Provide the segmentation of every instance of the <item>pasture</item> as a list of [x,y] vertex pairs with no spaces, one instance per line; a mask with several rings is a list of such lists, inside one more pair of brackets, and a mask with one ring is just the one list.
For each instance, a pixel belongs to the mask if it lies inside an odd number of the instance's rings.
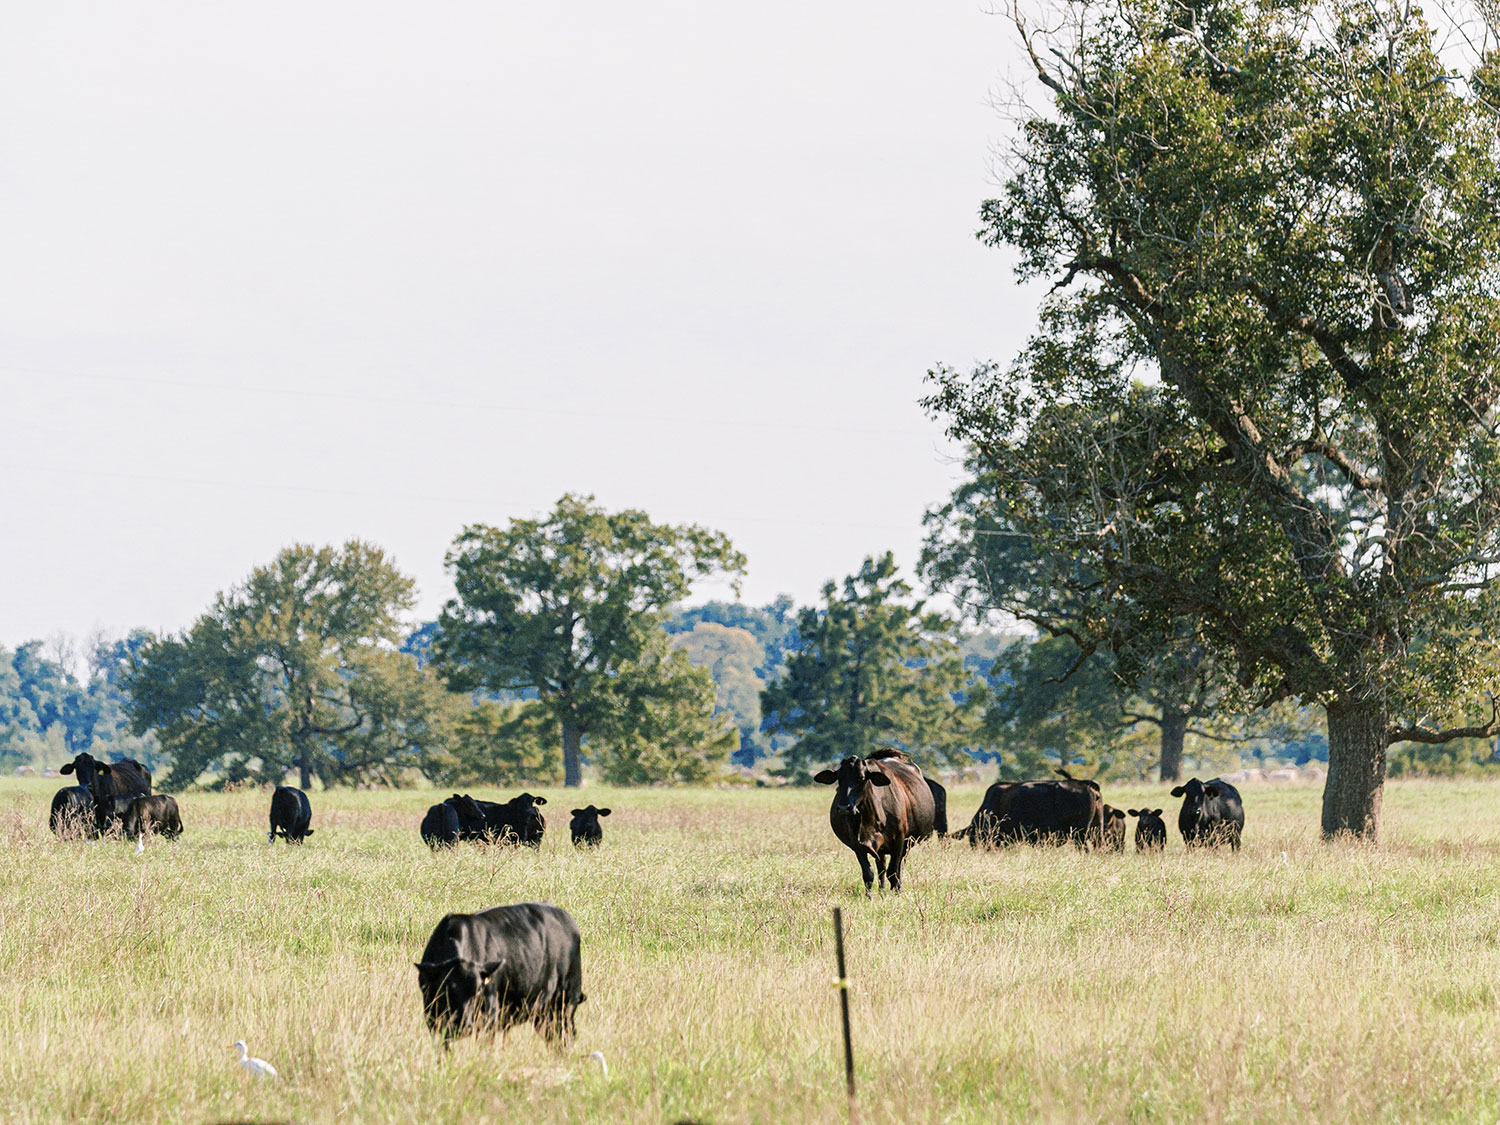
[[[302,848],[266,844],[268,792],[181,796],[184,835],[177,844],[57,843],[46,830],[47,803],[60,781],[0,781],[0,824],[7,856],[0,877],[0,969],[11,1001],[0,1008],[0,1119],[17,1122],[272,1120],[386,1122],[574,1121],[835,1122],[845,1118],[829,907],[844,906],[863,1121],[1495,1121],[1500,1101],[1500,786],[1468,782],[1390,783],[1379,849],[1318,843],[1319,787],[1244,787],[1247,826],[1241,854],[1184,853],[1166,786],[1105,786],[1105,799],[1119,807],[1164,806],[1171,833],[1164,858],[1053,849],[980,850],[936,840],[911,854],[904,894],[864,900],[854,856],[833,839],[825,817],[830,791],[636,790],[547,791],[548,833],[541,850],[465,847],[433,855],[416,835],[423,809],[446,792],[313,792],[315,834]],[[530,899],[549,899],[571,912],[583,932],[584,990],[577,1041],[558,1054],[525,1027],[503,1041],[461,1040],[445,1056],[423,1024],[413,964],[440,915]],[[567,809],[590,802],[614,807],[598,852],[577,852],[568,842]],[[280,1084],[255,1083],[224,1046],[240,1038],[282,1072]],[[966,825],[983,787],[950,791],[951,827]],[[604,1052],[608,1077],[586,1056]]]

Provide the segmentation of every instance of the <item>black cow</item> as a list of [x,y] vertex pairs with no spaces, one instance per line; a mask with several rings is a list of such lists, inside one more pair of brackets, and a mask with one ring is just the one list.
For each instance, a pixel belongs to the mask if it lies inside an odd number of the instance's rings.
[[1121,853],[1125,851],[1126,813],[1107,804],[1102,804],[1102,833],[1104,849]]
[[1166,839],[1166,827],[1162,815],[1163,809],[1128,810],[1128,815],[1139,818],[1134,839],[1139,852],[1159,852],[1164,850]]
[[599,808],[591,804],[585,808],[571,810],[572,819],[570,823],[572,842],[575,846],[598,846],[602,841],[602,827],[599,822],[599,817],[611,815],[611,808]]
[[272,795],[269,816],[268,844],[273,842],[278,832],[290,843],[301,844],[306,837],[315,831],[310,827],[311,811],[310,804],[305,792],[295,787],[277,786]]
[[524,793],[503,803],[473,799],[470,795],[455,794],[447,800],[458,815],[460,827],[459,838],[465,840],[518,844],[540,847],[545,829],[545,819],[538,807],[547,803],[545,798]]
[[459,815],[451,803],[445,802],[429,807],[420,827],[422,839],[430,848],[448,847],[457,843],[460,838],[460,824]]
[[571,916],[554,905],[543,902],[498,907],[474,914],[448,914],[437,924],[417,965],[425,1015],[430,1029],[448,1038],[475,1032],[504,1031],[514,1023],[529,1021],[551,1041],[573,1035],[575,1010],[585,999],[581,983],[581,935]]
[[933,798],[934,806],[934,832],[940,838],[945,838],[948,834],[948,824],[946,808],[947,796],[945,787],[935,780],[929,777],[924,778]]
[[935,815],[933,793],[919,767],[905,759],[898,751],[882,750],[864,759],[852,756],[844,758],[836,771],[826,769],[813,776],[816,783],[837,785],[828,816],[836,837],[856,853],[868,897],[875,881],[870,862],[873,857],[882,890],[888,881],[893,892],[900,893],[903,859],[913,843],[924,841],[933,834]]
[[49,817],[49,828],[61,839],[82,839],[98,837],[98,830],[94,815],[94,804],[92,796],[87,787],[79,785],[62,788],[53,797]]
[[970,824],[955,836],[968,836],[971,846],[993,846],[1015,842],[1073,843],[1097,847],[1103,844],[1103,805],[1097,783],[1091,780],[1077,780],[1065,775],[1063,780],[1043,780],[1020,782],[997,782],[990,786]]
[[159,794],[134,797],[122,817],[122,827],[125,837],[140,840],[145,834],[155,834],[173,840],[183,832],[177,803],[172,796]]
[[1179,814],[1179,828],[1187,847],[1212,846],[1228,841],[1233,851],[1239,851],[1244,822],[1244,813],[1240,795],[1234,786],[1220,778],[1213,779],[1206,784],[1193,777],[1188,783],[1171,789],[1171,796],[1184,798]]
[[152,787],[150,771],[137,761],[126,759],[112,764],[99,761],[85,751],[62,766],[59,773],[76,775],[79,783],[89,789],[94,801],[97,828],[102,835],[110,830],[114,817],[113,803],[108,799],[116,796],[150,794]]
[[123,821],[133,803],[137,798],[138,794],[127,794],[108,797],[96,802],[95,807],[96,830],[100,836],[111,835],[122,830]]

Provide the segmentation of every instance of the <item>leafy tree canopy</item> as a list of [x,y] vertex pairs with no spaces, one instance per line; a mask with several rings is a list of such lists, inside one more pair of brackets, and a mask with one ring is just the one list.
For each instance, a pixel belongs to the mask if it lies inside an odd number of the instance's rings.
[[910,601],[911,589],[899,576],[891,553],[866,560],[858,573],[824,587],[824,605],[800,609],[797,619],[798,645],[786,660],[784,677],[767,686],[760,698],[766,731],[798,737],[796,743],[782,752],[785,773],[799,783],[809,783],[813,767],[851,755],[864,756],[883,746],[900,747],[926,768],[949,762],[969,764],[983,692],[964,669],[954,621]]
[[1044,98],[1020,120],[1002,196],[983,205],[984,240],[1016,251],[1022,277],[1053,279],[1038,333],[1012,369],[938,370],[930,402],[993,479],[996,531],[1019,531],[1034,573],[1014,590],[1017,607],[1045,619],[1059,601],[1088,600],[1085,635],[1167,634],[1181,617],[1193,620],[1241,686],[1265,702],[1294,695],[1327,707],[1330,767],[1322,814],[1324,834],[1376,835],[1388,743],[1490,734],[1496,713],[1470,714],[1491,685],[1500,559],[1500,454],[1495,415],[1500,386],[1500,63],[1491,47],[1448,60],[1420,10],[1400,3],[1078,0],[1043,27],[1015,19]]
[[289,769],[299,768],[303,786],[316,777],[326,785],[390,779],[445,743],[453,712],[446,690],[397,647],[403,632],[401,617],[412,605],[415,585],[376,546],[352,540],[340,548],[296,545],[281,551],[270,565],[255,569],[243,583],[220,594],[211,607],[185,634],[149,640],[125,677],[135,731],[154,730],[173,758],[168,787],[184,787],[211,770],[225,783],[245,779],[279,783]]
[[[724,535],[695,526],[655,524],[640,510],[609,513],[588,498],[566,494],[547,518],[514,520],[502,528],[473,524],[458,537],[446,560],[458,593],[445,607],[432,651],[445,676],[456,688],[514,692],[533,689],[559,725],[566,785],[581,784],[582,738],[592,736],[619,746],[631,735],[617,725],[632,691],[655,692],[667,681],[653,678],[664,666],[658,656],[667,609],[687,596],[695,579],[723,573],[738,581],[746,562]],[[631,685],[634,673],[646,676],[646,683]],[[707,674],[696,673],[711,692]]]

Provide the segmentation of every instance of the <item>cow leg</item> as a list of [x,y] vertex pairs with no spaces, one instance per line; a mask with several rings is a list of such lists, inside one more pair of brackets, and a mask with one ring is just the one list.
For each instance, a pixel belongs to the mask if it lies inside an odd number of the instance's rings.
[[899,893],[901,885],[903,860],[907,849],[907,842],[903,840],[895,846],[892,852],[889,870],[889,882],[893,893]]
[[877,850],[874,854],[875,864],[879,879],[879,887],[883,890],[886,884],[887,876],[886,857],[882,851]]
[[856,851],[857,858],[860,864],[867,898],[871,895],[874,881],[874,874],[872,870],[868,854],[864,850]]

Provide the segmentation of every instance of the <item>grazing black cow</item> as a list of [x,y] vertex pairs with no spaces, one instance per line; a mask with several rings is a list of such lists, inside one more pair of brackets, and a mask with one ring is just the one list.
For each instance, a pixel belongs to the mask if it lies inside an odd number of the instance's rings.
[[451,847],[460,840],[460,824],[459,815],[451,803],[445,802],[429,807],[420,827],[422,839],[430,848]]
[[183,832],[177,803],[172,796],[159,794],[134,797],[122,817],[122,829],[125,837],[140,840],[145,834],[155,834],[173,840]]
[[993,846],[1015,842],[1073,843],[1097,847],[1103,844],[1103,805],[1097,783],[1091,780],[1077,780],[1065,775],[1063,780],[1044,780],[1021,782],[998,782],[991,785],[970,824],[955,836],[967,836],[971,846]]
[[540,847],[545,829],[545,820],[538,806],[548,803],[545,798],[524,793],[503,803],[475,799],[467,795],[455,794],[447,800],[459,816],[460,839]]
[[290,843],[301,844],[306,836],[310,835],[315,831],[310,827],[311,811],[309,800],[303,791],[294,787],[278,786],[273,793],[270,805],[268,843],[273,843],[278,832]]
[[1139,852],[1159,852],[1164,850],[1166,839],[1166,827],[1162,815],[1163,809],[1128,810],[1128,815],[1139,818],[1134,839]]
[[934,804],[934,832],[940,838],[945,838],[948,834],[948,825],[946,808],[947,796],[945,787],[935,780],[929,777],[924,778],[931,793]]
[[1244,822],[1244,813],[1240,795],[1235,787],[1221,778],[1216,778],[1205,784],[1195,778],[1171,790],[1171,796],[1184,798],[1179,814],[1179,828],[1187,847],[1212,846],[1228,841],[1234,851],[1239,851]]
[[1126,813],[1107,804],[1102,804],[1102,833],[1104,849],[1121,853],[1125,851]]
[[98,837],[98,830],[94,815],[94,804],[92,796],[87,787],[79,785],[62,788],[53,797],[49,817],[49,828],[61,839],[84,839]]
[[515,1023],[530,1021],[549,1041],[573,1035],[575,1010],[585,999],[581,983],[581,936],[568,913],[547,902],[496,907],[476,914],[447,914],[436,926],[417,966],[428,1027],[447,1038],[477,1032],[504,1031]]
[[598,808],[592,804],[582,809],[572,809],[570,827],[572,842],[575,846],[598,846],[602,841],[602,827],[599,822],[599,817],[611,815],[611,808]]
[[89,789],[94,801],[97,829],[102,834],[110,831],[114,818],[113,803],[108,799],[116,796],[149,794],[152,788],[150,771],[137,761],[126,759],[112,764],[99,761],[85,751],[62,766],[59,773],[76,775],[79,783]]
[[919,767],[905,759],[898,751],[882,750],[864,759],[852,756],[843,759],[837,770],[822,770],[812,779],[821,784],[837,785],[828,816],[836,837],[856,853],[868,897],[875,881],[870,862],[873,857],[882,890],[888,881],[893,892],[900,892],[903,861],[911,845],[933,835],[935,812],[933,793]]

